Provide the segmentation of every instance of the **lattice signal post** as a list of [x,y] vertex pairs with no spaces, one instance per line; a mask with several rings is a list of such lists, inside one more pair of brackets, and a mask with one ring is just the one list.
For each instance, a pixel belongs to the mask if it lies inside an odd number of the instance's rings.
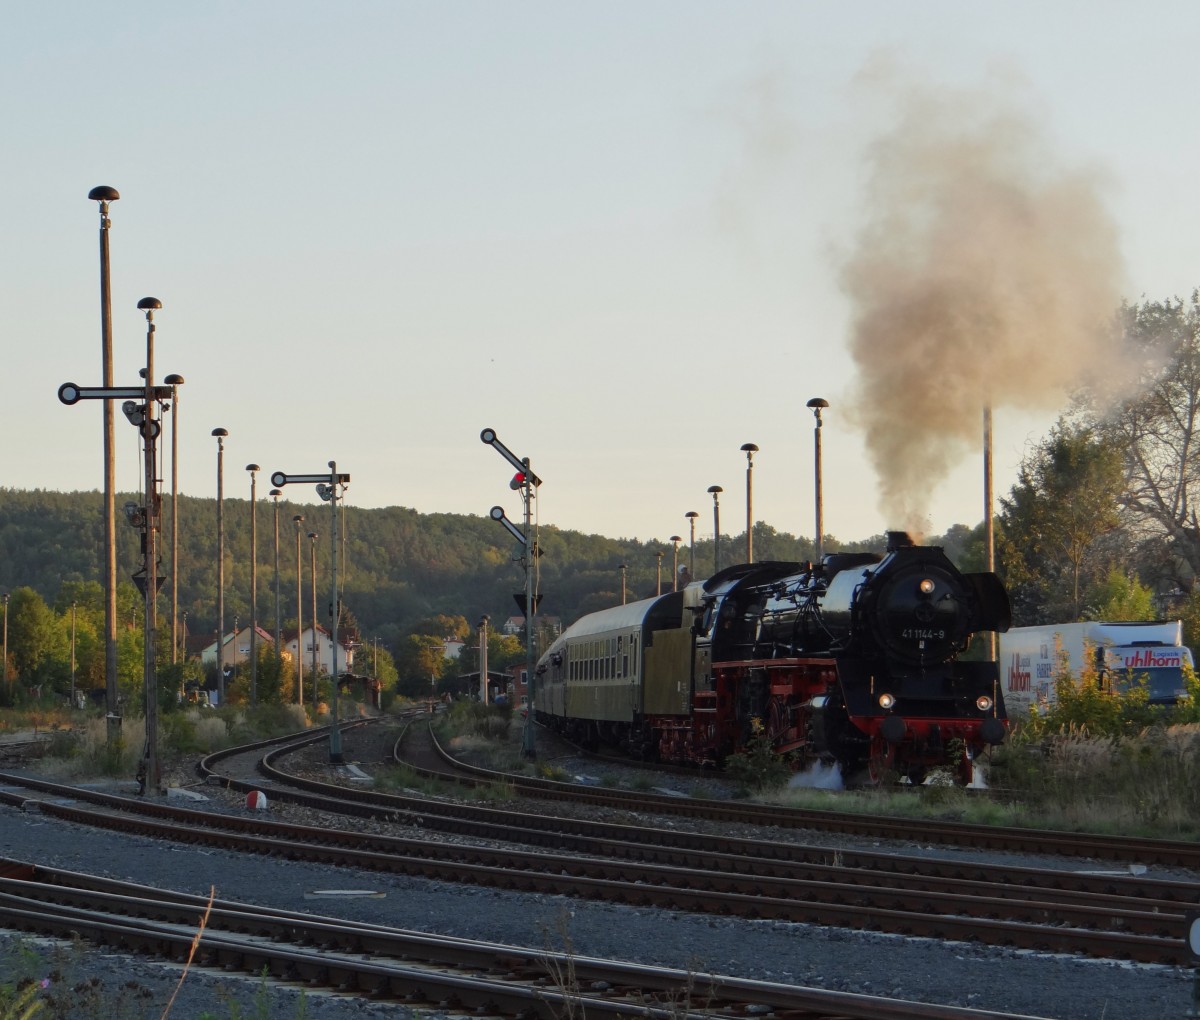
[[[338,589],[338,565],[337,556],[339,532],[337,514],[340,490],[349,484],[351,475],[337,473],[336,461],[330,461],[328,474],[287,474],[283,472],[274,472],[271,477],[271,484],[280,489],[291,483],[313,483],[321,499],[330,503],[332,521],[331,534],[332,593],[330,606],[332,645],[332,674],[333,688],[329,752],[331,764],[339,765],[344,763],[339,724],[339,685],[337,655],[340,608]],[[316,618],[312,621],[314,645],[316,642]],[[317,680],[314,669],[314,689]]]
[[507,518],[503,507],[493,506],[490,511],[491,518],[501,524],[518,541],[521,551],[520,563],[525,572],[524,611],[526,626],[526,663],[527,709],[523,731],[523,755],[530,760],[536,759],[534,724],[535,702],[535,664],[534,660],[536,603],[540,597],[535,591],[535,578],[537,550],[532,529],[532,504],[542,480],[531,471],[529,458],[518,458],[498,438],[494,429],[486,428],[480,434],[481,441],[489,445],[517,469],[517,473],[510,482],[510,487],[521,492],[524,508],[524,529],[519,529]]
[[165,578],[158,575],[158,536],[161,530],[161,497],[158,477],[157,442],[161,429],[160,419],[162,404],[173,399],[178,383],[158,387],[154,382],[154,312],[163,306],[157,298],[145,297],[136,306],[145,313],[147,324],[147,357],[143,385],[134,387],[82,387],[72,383],[64,383],[58,390],[59,401],[69,406],[84,400],[122,400],[122,410],[128,421],[138,429],[143,439],[145,503],[142,507],[132,501],[125,503],[124,512],[128,523],[140,531],[143,566],[133,577],[144,597],[144,654],[143,673],[145,708],[146,747],[139,773],[143,793],[157,795],[162,792],[160,763],[158,753],[158,698],[156,669],[157,593]]

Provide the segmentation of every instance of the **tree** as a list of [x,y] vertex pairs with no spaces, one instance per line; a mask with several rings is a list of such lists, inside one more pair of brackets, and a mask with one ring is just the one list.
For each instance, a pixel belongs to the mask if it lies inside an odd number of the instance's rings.
[[527,651],[524,639],[515,635],[496,634],[491,632],[488,639],[489,659],[489,671],[502,671],[513,665],[526,662]]
[[[1084,584],[1101,569],[1093,554],[1098,538],[1118,528],[1122,475],[1121,454],[1108,442],[1100,439],[1087,427],[1071,426],[1060,420],[1049,436],[1024,459],[1010,496],[1001,499],[1001,556],[1010,590],[1014,595],[1018,617],[1035,615],[1049,623],[1078,619],[1082,611]],[[1031,618],[1024,623],[1040,622]]]
[[464,616],[457,615],[438,614],[418,621],[412,626],[412,633],[441,638],[450,638],[465,641],[471,632],[471,627]]
[[987,569],[987,558],[984,523],[982,521],[976,527],[970,528],[962,523],[953,525],[940,537],[929,537],[929,544],[942,546],[948,556],[961,571],[968,572],[981,572]]
[[398,675],[397,692],[410,697],[418,697],[430,693],[443,673],[446,661],[441,638],[425,635],[412,634],[400,643],[399,650],[395,658]]
[[1200,525],[1194,504],[1200,487],[1200,291],[1193,291],[1188,303],[1178,299],[1122,307],[1120,323],[1132,361],[1137,392],[1113,406],[1096,394],[1084,394],[1080,404],[1082,421],[1123,455],[1124,479],[1122,503],[1130,524],[1163,548],[1170,582],[1190,591],[1200,570]]
[[29,587],[20,587],[12,593],[8,611],[8,654],[16,676],[26,683],[37,683],[40,666],[61,651],[61,635],[55,615],[38,593]]
[[1156,613],[1153,590],[1139,581],[1135,575],[1113,565],[1104,580],[1094,584],[1089,588],[1087,600],[1088,606],[1086,615],[1094,620],[1123,621],[1148,621],[1156,618]]
[[381,647],[371,650],[372,675],[380,682],[382,690],[394,689],[398,678],[398,672],[393,657],[387,649]]

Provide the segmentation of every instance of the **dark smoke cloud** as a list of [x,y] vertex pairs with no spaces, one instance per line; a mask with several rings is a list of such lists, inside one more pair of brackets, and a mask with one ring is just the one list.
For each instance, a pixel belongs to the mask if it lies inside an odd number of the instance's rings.
[[886,82],[893,118],[868,149],[863,228],[842,270],[842,286],[852,302],[852,352],[859,372],[852,404],[880,482],[880,506],[890,526],[922,530],[933,489],[966,454],[982,450],[982,408],[1044,410],[1062,407],[1071,388],[1120,376],[1116,342],[1108,326],[1120,301],[1122,266],[1116,229],[1103,204],[1100,174],[1060,168],[1032,118],[998,95],[933,92]]

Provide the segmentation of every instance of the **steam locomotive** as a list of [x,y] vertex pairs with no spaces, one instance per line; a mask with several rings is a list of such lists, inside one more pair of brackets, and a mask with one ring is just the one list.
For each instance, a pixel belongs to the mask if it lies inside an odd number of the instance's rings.
[[973,760],[990,745],[1002,744],[1008,728],[996,663],[963,657],[974,634],[1007,631],[1012,618],[1007,593],[994,573],[961,573],[939,547],[916,545],[905,532],[891,532],[886,553],[830,553],[816,563],[762,562],[732,566],[676,592],[587,615],[562,632],[536,665],[536,715],[541,722],[587,747],[614,746],[645,760],[716,766],[760,736],[800,765],[817,761],[840,764],[843,775],[903,776],[920,783],[931,768],[949,766],[964,782],[970,780]]

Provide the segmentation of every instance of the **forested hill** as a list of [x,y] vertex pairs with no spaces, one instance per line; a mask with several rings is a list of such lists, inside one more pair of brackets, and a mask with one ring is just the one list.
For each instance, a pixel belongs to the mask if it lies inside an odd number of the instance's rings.
[[[489,517],[420,513],[403,507],[365,509],[342,505],[343,534],[338,553],[344,604],[365,631],[386,641],[406,633],[415,621],[433,614],[462,615],[473,623],[485,612],[497,623],[519,612],[511,595],[525,588],[513,538]],[[62,582],[102,581],[103,503],[102,493],[0,489],[0,592],[30,586],[52,605],[58,605]],[[621,563],[625,565],[629,601],[654,594],[661,553],[663,591],[671,589],[672,543],[619,540],[543,526],[539,533],[540,613],[570,622],[583,612],[620,603]],[[215,633],[217,578],[216,500],[179,497],[179,605],[191,633]],[[286,628],[296,617],[297,529],[292,516],[305,515],[299,528],[306,620],[311,602],[309,532],[316,532],[317,603],[323,617],[329,604],[331,514],[327,505],[297,504],[278,502],[281,614]],[[224,499],[226,620],[248,622],[250,614],[251,511],[248,499]],[[260,499],[257,510],[258,610],[261,621],[274,621],[275,503]],[[811,540],[780,533],[762,523],[755,525],[755,559],[806,560],[814,555]],[[140,566],[138,532],[126,523],[121,509],[127,500],[140,502],[140,494],[117,494],[118,579],[126,582]],[[171,562],[170,499],[165,499],[160,575],[169,575]],[[722,536],[722,558],[725,565],[744,559],[744,535]],[[712,541],[697,539],[696,574],[706,576],[712,565]],[[689,563],[687,540],[678,549],[679,565]],[[846,548],[879,547],[880,538]]]

